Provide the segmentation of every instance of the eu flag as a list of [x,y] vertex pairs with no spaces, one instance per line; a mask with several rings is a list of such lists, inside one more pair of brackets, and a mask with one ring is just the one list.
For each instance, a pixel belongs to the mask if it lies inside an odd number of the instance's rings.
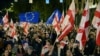
[[58,12],[58,17],[60,22],[61,12],[57,9],[55,10],[54,11],[51,15],[46,22],[46,24],[52,24],[54,18],[56,13]]
[[38,23],[39,21],[39,19],[40,13],[35,11],[36,12],[32,12],[20,13],[19,16],[20,22],[25,22],[34,23]]

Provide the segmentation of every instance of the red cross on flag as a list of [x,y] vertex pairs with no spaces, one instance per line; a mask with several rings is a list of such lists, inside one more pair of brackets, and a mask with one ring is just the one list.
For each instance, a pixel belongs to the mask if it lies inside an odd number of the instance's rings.
[[79,48],[81,51],[84,46],[85,46],[89,32],[88,30],[89,22],[89,5],[87,0],[86,5],[83,12],[81,21],[79,27],[76,37],[76,39],[79,43],[80,44]]
[[95,12],[94,17],[92,21],[93,26],[97,29],[96,36],[96,43],[99,47],[100,45],[100,2],[99,2]]
[[6,13],[2,20],[3,20],[3,26],[4,30],[7,30],[9,26],[8,14],[8,12],[6,12]]

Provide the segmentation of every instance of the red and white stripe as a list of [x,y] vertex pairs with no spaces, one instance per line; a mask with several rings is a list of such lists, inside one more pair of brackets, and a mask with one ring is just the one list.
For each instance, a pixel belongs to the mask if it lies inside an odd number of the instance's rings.
[[86,5],[83,12],[82,17],[78,31],[76,36],[76,40],[79,41],[80,45],[79,49],[82,50],[83,47],[85,46],[89,32],[88,30],[89,22],[89,5],[87,0]]
[[63,27],[61,35],[58,37],[56,41],[60,41],[61,40],[74,28],[74,24],[75,12],[75,5],[74,0],[73,0],[66,15],[64,19],[62,25],[62,29]]
[[3,19],[3,26],[4,30],[7,30],[9,26],[9,22],[8,15],[8,11],[3,18],[2,21]]
[[100,2],[99,2],[95,12],[94,17],[92,22],[93,26],[97,29],[96,38],[96,43],[99,47],[100,45]]
[[60,33],[60,28],[58,15],[58,10],[55,14],[54,20],[53,20],[52,24],[58,36]]

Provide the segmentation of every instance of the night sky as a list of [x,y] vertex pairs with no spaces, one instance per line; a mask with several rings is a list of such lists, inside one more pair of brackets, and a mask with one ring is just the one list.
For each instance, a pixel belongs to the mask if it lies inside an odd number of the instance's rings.
[[10,7],[12,1],[13,2],[15,0],[0,0],[0,10],[2,10],[2,9]]

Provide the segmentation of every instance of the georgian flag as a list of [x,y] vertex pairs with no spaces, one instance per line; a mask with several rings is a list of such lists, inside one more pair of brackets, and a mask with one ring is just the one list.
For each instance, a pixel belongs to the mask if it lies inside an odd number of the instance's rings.
[[12,18],[9,25],[9,29],[7,34],[11,37],[16,40],[18,40],[16,30],[16,28],[15,23],[14,25]]
[[99,47],[100,45],[100,2],[99,2],[95,12],[94,17],[92,22],[93,26],[97,29],[96,36],[96,43]]
[[57,42],[61,40],[74,28],[74,24],[75,12],[75,5],[74,0],[72,0],[72,2],[66,15],[62,24],[62,29],[63,27],[62,31],[63,30],[61,34],[57,39],[56,42],[57,40]]
[[89,32],[88,28],[89,24],[89,5],[87,0],[86,5],[83,12],[82,17],[78,31],[76,36],[76,40],[79,41],[80,46],[79,47],[79,48],[81,51],[84,46],[85,46]]
[[9,26],[8,14],[8,12],[6,12],[6,13],[2,20],[3,20],[3,26],[4,30],[7,30]]

